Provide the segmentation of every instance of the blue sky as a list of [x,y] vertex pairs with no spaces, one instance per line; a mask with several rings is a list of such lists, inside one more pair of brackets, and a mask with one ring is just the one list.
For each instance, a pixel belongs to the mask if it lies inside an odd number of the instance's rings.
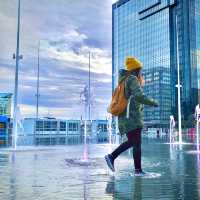
[[[24,58],[20,63],[19,74],[19,100],[20,110],[23,117],[35,117],[36,91],[37,59],[37,51],[38,41],[41,40],[40,63],[40,105],[39,112],[40,116],[52,116],[60,118],[68,118],[79,119],[85,107],[80,103],[80,94],[87,82],[88,72],[88,52],[91,51],[91,78],[93,98],[95,102],[92,111],[93,118],[106,118],[106,109],[110,99],[111,93],[111,44],[112,4],[113,0],[105,0],[101,1],[97,0],[90,1],[82,0],[56,0],[52,1],[46,0],[21,0],[21,31],[20,52]],[[0,37],[0,91],[5,92],[13,92],[14,86],[15,60],[12,59],[12,55],[15,51],[16,47],[17,11],[17,0],[8,0],[4,1],[0,1],[0,22],[1,26]]]

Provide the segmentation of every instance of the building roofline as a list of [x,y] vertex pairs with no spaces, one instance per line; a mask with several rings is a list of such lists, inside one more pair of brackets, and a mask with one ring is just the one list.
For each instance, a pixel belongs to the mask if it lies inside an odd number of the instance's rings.
[[14,94],[11,93],[0,93],[0,97],[3,98],[13,97],[11,96]]
[[126,3],[131,0],[118,0],[118,1],[113,4],[112,5],[113,10],[114,9],[117,8]]
[[[44,120],[49,121],[59,121],[74,122],[81,122],[81,120],[79,119],[67,119],[55,118],[41,117],[37,119],[38,118],[30,117],[26,117],[22,120],[36,120],[40,121],[41,120],[46,121]],[[100,122],[109,121],[107,119],[96,119],[92,120],[93,122],[98,121],[96,122]],[[88,121],[90,120],[85,120]]]

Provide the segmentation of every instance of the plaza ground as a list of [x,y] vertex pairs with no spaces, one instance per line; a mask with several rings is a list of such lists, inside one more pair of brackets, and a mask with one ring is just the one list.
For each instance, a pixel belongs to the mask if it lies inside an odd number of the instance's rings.
[[116,145],[102,144],[76,145],[64,146],[19,148],[17,152],[7,149],[0,149],[0,199],[7,200],[83,200],[144,200],[183,200],[196,200],[200,199],[200,155],[196,150],[196,144],[174,145],[166,144],[165,140],[144,138],[142,147],[143,153],[143,168],[149,175],[142,177],[135,177],[133,174],[133,164],[131,151],[128,151],[119,157],[115,162],[116,170],[114,174],[109,171],[104,160],[104,155],[116,147]]

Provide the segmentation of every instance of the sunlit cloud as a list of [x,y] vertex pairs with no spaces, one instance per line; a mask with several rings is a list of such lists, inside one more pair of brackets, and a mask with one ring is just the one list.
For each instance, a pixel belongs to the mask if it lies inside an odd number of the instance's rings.
[[[53,117],[74,118],[80,118],[80,112],[82,115],[84,105],[80,105],[80,95],[88,81],[88,76],[89,52],[91,52],[91,85],[93,96],[96,100],[95,111],[94,117],[105,117],[107,105],[111,94],[111,42],[111,19],[112,1],[96,1],[79,3],[78,0],[74,1],[69,5],[65,1],[61,0],[59,4],[53,1],[46,3],[46,0],[41,0],[38,5],[35,0],[33,0],[23,2],[21,11],[22,15],[21,22],[20,47],[20,52],[24,58],[20,61],[19,70],[19,104],[22,115],[30,117],[35,116],[37,73],[37,57],[38,43],[40,40],[40,97],[39,101],[40,111],[40,116],[44,116],[50,113]],[[1,25],[0,44],[3,48],[0,49],[0,91],[4,91],[13,92],[14,86],[15,60],[12,59],[12,55],[16,48],[16,29],[17,3],[10,0],[0,2],[0,19]]]

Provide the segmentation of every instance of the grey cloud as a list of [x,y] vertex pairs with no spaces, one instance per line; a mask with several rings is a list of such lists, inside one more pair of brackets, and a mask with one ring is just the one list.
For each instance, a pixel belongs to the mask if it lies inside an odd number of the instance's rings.
[[[48,41],[50,46],[55,47],[58,51],[71,51],[78,54],[80,48],[84,45],[102,49],[111,55],[111,0],[100,1],[96,0],[92,1],[81,0],[58,0],[54,1],[44,0],[28,0],[30,1],[21,0],[22,4],[21,15],[21,23],[20,52],[24,55],[24,59],[20,61],[19,76],[19,104],[35,106],[37,62],[37,46],[40,39]],[[40,105],[44,107],[49,107],[59,110],[63,108],[69,111],[66,116],[74,115],[73,111],[78,111],[77,105],[80,104],[79,99],[79,95],[87,82],[88,74],[85,68],[84,64],[73,62],[63,61],[55,59],[49,59],[47,54],[41,51],[41,65],[40,74],[41,72],[40,91],[41,95],[40,100]],[[8,79],[0,77],[1,91],[9,90],[10,93],[14,87],[14,81],[13,77],[14,73],[15,62],[11,57],[16,48],[16,35],[17,1],[9,0],[5,1],[0,1],[0,21],[1,25],[0,40],[0,67],[8,71]],[[111,76],[103,73],[91,73],[92,88],[94,91],[94,96],[98,105],[95,110],[104,110],[107,105],[111,92],[111,82],[103,82],[104,78],[111,81]],[[83,36],[82,40],[73,40],[65,36],[75,30],[78,34]]]
[[[79,108],[80,110],[83,105],[80,105],[80,93],[83,91],[85,84],[88,80],[88,74],[86,71],[78,69],[72,67],[64,68],[60,68],[57,66],[61,63],[52,62],[52,63],[48,65],[48,70],[43,72],[41,76],[40,87],[40,106],[52,108],[50,107],[54,107],[56,111],[56,109],[64,107],[64,108],[71,107],[75,109]],[[111,83],[102,83],[101,80],[106,77],[109,79],[110,78],[107,74],[103,74],[91,73],[91,89],[96,103],[96,107],[100,107],[104,109],[107,107],[108,101],[111,95]],[[27,78],[21,84],[21,86],[29,86],[28,89],[20,89],[20,102],[35,106],[36,100],[35,96],[36,90],[36,79],[31,81]],[[56,90],[51,90],[50,87],[56,87]],[[99,98],[102,101],[98,101]]]

